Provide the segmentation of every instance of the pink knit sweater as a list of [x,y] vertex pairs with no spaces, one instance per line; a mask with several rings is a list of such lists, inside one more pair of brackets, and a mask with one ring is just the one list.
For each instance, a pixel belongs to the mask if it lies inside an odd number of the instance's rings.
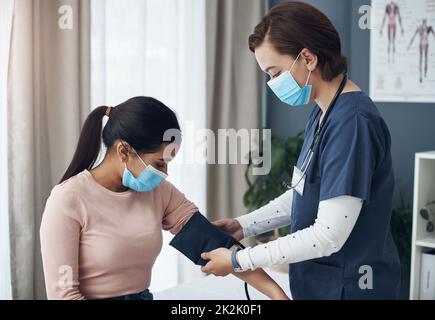
[[108,190],[94,180],[90,172],[86,170],[54,187],[47,201],[40,230],[42,255],[47,294],[49,299],[90,299],[111,297],[140,292],[149,287],[153,265],[162,247],[162,229],[176,234],[194,213],[198,211],[197,207],[170,183],[166,181],[152,191],[141,193],[131,190],[119,193]]

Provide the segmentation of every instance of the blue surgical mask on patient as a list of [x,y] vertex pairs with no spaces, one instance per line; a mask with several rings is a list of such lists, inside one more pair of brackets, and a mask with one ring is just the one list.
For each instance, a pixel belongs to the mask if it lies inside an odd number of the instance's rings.
[[305,86],[301,88],[292,75],[291,72],[301,53],[299,54],[293,63],[289,71],[284,72],[276,78],[270,80],[268,83],[269,86],[278,98],[283,102],[292,106],[299,106],[304,105],[309,103],[311,95],[312,89],[312,85],[308,85],[311,75],[311,70],[309,73]]
[[123,175],[122,183],[126,187],[139,192],[144,192],[149,191],[155,188],[163,182],[167,178],[166,174],[156,169],[150,165],[146,165],[142,158],[138,155],[136,151],[135,152],[145,167],[144,169],[136,179],[133,174],[129,171],[125,163],[125,169]]

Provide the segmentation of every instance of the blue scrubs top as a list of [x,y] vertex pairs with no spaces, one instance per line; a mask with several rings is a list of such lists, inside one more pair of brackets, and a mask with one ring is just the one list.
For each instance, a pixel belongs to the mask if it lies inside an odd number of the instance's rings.
[[[392,203],[394,180],[390,150],[391,140],[388,128],[373,101],[364,92],[351,92],[341,94],[326,120],[311,162],[307,170],[303,196],[295,192],[292,210],[291,229],[292,233],[313,225],[317,216],[319,202],[328,199],[344,195],[357,197],[365,200],[358,219],[348,239],[340,251],[329,256],[296,263],[290,265],[290,288],[294,299],[395,299],[399,297],[400,277],[400,264],[398,254],[390,230],[390,220],[392,212]],[[305,141],[296,166],[300,168],[311,144],[322,110],[316,105],[310,115],[305,132]],[[373,275],[373,289],[359,286],[360,281],[367,284],[365,277]],[[370,267],[373,272],[368,272],[366,266]]]

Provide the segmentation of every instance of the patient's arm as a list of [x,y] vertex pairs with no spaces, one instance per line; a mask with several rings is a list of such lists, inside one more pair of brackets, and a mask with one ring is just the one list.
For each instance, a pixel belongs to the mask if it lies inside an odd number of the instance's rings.
[[246,282],[259,291],[273,300],[290,300],[282,289],[263,269],[258,269],[253,271],[248,271],[235,273],[237,272],[231,273],[235,276]]
[[202,253],[201,256],[204,260],[208,261],[206,265],[201,268],[202,272],[211,273],[217,276],[225,276],[231,273],[242,280],[246,282],[273,300],[288,300],[288,298],[280,286],[265,272],[259,268],[255,270],[249,270],[242,272],[234,272],[231,261],[232,250],[240,245],[234,245],[228,249],[226,248],[219,248],[209,252]]
[[[289,300],[286,294],[282,289],[263,269],[260,268],[253,271],[251,270],[240,272],[233,272],[232,274],[245,282],[249,284],[256,289],[273,300]],[[234,245],[232,249],[236,248]]]
[[[211,224],[201,213],[197,212],[191,216],[171,241],[170,245],[174,247],[197,265],[202,265],[202,271],[219,275],[227,275],[233,272],[231,261],[231,250],[228,248],[234,248],[236,241],[232,238]],[[251,270],[240,273],[233,273],[235,275],[272,299],[288,299],[280,287],[261,269]],[[216,266],[224,263],[224,270],[220,272],[213,272]],[[214,257],[222,257],[217,261],[207,261]]]

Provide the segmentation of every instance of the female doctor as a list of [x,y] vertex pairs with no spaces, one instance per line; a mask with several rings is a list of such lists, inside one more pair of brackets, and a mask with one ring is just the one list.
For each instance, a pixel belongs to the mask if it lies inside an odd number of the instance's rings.
[[317,102],[308,119],[305,131],[305,140],[288,191],[265,206],[247,215],[236,218],[216,221],[216,225],[239,240],[243,238],[267,232],[291,224],[291,234],[262,245],[232,251],[222,248],[203,254],[203,258],[210,261],[202,270],[221,276],[233,271],[253,270],[257,268],[281,264],[290,264],[289,273],[290,290],[294,299],[398,299],[400,279],[400,265],[396,248],[390,232],[390,223],[394,182],[390,150],[391,142],[389,131],[380,113],[372,100],[347,78],[347,62],[341,51],[339,35],[329,19],[317,9],[307,4],[298,2],[286,2],[273,7],[249,38],[249,47],[255,54],[259,67],[270,76],[269,86],[281,101],[294,108],[313,101]]

